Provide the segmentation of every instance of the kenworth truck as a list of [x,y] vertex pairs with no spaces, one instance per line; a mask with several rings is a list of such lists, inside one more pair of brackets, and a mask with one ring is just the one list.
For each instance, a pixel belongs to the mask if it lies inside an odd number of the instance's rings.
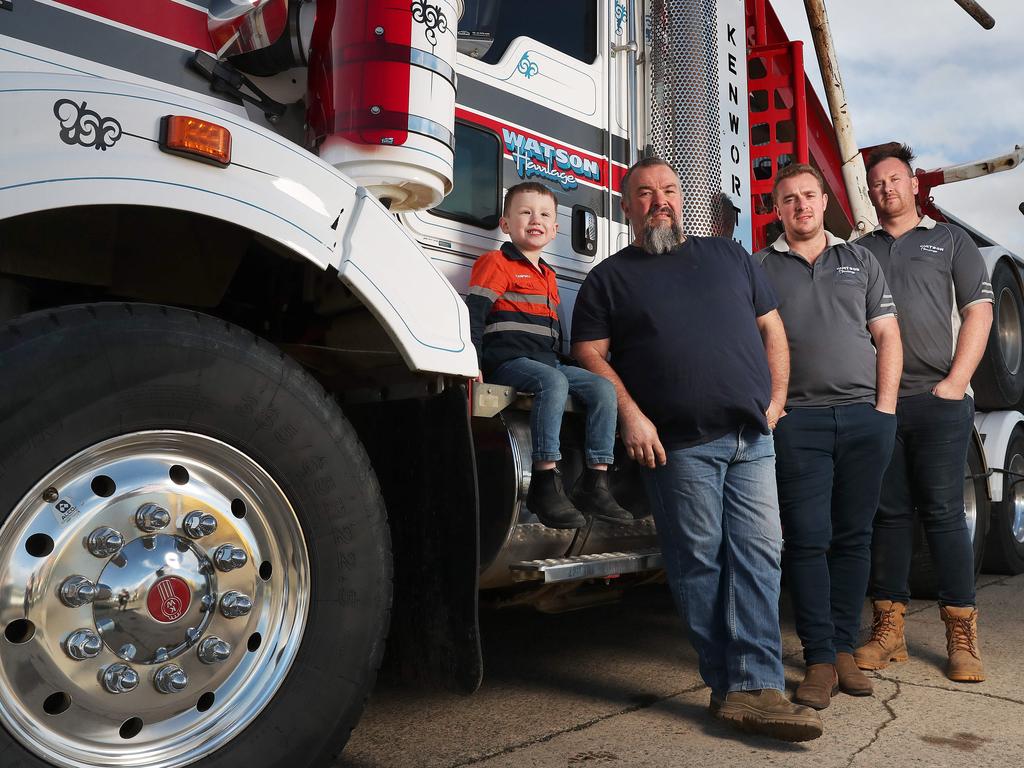
[[[463,300],[473,259],[502,240],[497,224],[502,191],[522,179],[541,180],[558,192],[560,233],[544,257],[558,270],[567,328],[575,295],[590,267],[630,241],[620,204],[622,174],[639,153],[657,152],[681,171],[688,231],[729,236],[754,249],[769,237],[771,179],[781,164],[809,159],[822,170],[834,201],[827,226],[841,234],[854,226],[830,120],[804,80],[801,43],[789,41],[766,0],[0,0],[0,739],[2,768],[327,767],[358,719],[389,641],[389,665],[404,677],[472,692],[483,674],[476,612],[481,602],[564,610],[611,598],[627,586],[659,578],[661,559],[633,466],[620,461],[613,487],[637,522],[562,532],[540,526],[523,503],[530,479],[528,396],[480,383]],[[977,394],[994,413],[981,416],[965,482],[979,563],[986,538],[997,569],[1024,569],[1024,495],[1012,474],[989,475],[988,465],[1024,473],[1021,269],[1013,256],[989,243],[998,322]],[[582,468],[579,414],[567,415],[563,438],[568,483]]]

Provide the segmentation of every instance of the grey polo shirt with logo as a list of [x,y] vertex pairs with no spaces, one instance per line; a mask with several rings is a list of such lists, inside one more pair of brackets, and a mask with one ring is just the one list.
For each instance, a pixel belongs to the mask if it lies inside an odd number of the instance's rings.
[[880,266],[869,250],[846,242],[826,232],[827,247],[812,264],[790,248],[784,234],[757,255],[776,293],[790,348],[790,380],[786,407],[822,407],[861,403],[876,403],[876,354],[868,327],[875,320],[896,315],[896,309]]
[[982,255],[969,235],[956,225],[937,223],[926,215],[915,228],[895,239],[880,227],[856,241],[872,252],[880,263],[899,309],[899,323],[902,337],[904,366],[899,392],[900,397],[928,392],[949,373],[956,346],[963,310],[976,303],[993,301],[992,285]]

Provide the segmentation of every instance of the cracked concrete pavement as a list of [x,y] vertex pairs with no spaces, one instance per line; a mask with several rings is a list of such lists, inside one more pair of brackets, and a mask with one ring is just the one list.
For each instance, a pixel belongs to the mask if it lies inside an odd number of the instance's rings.
[[[935,602],[913,601],[906,617],[911,660],[874,673],[875,693],[870,699],[837,695],[822,714],[826,733],[814,742],[792,745],[736,732],[707,716],[708,691],[700,680],[694,655],[664,587],[645,587],[627,595],[622,603],[562,615],[542,615],[526,609],[483,614],[485,681],[480,691],[470,697],[420,691],[389,683],[379,685],[337,768],[524,768],[665,768],[683,765],[744,766],[751,764],[840,768],[889,764],[900,766],[1015,766],[1024,762],[1024,676],[1018,656],[1024,622],[1024,575],[1016,577],[983,576],[979,582],[980,640],[989,680],[981,684],[956,684],[943,677],[946,640]],[[787,679],[792,690],[802,674],[800,647],[784,600],[783,634]],[[865,605],[864,628],[869,625],[870,614]]]

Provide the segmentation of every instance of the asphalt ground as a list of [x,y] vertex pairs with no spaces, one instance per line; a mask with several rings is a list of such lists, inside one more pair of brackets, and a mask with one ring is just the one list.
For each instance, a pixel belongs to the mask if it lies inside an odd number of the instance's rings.
[[[981,650],[989,680],[974,684],[956,684],[944,678],[945,637],[935,602],[913,601],[906,616],[910,660],[873,674],[875,693],[870,699],[837,695],[822,715],[826,732],[816,741],[791,745],[738,732],[706,715],[709,693],[699,678],[696,659],[664,585],[644,587],[627,594],[621,603],[556,615],[541,614],[527,608],[482,613],[485,662],[484,684],[472,697],[418,690],[391,683],[380,683],[337,768],[454,768],[461,765],[494,768],[647,768],[773,765],[820,768],[862,766],[961,766],[975,768],[1024,765],[1024,577],[981,577],[978,592]],[[785,599],[782,608],[786,677],[791,692],[803,674],[800,648]],[[865,604],[863,628],[869,627],[870,613]]]

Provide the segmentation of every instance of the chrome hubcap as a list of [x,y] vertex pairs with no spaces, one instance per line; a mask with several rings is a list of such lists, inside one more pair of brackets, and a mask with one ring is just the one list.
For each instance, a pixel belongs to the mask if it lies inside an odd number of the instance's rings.
[[214,592],[213,571],[205,554],[186,539],[167,535],[142,536],[130,542],[109,562],[100,575],[100,596],[92,604],[95,624],[106,646],[123,659],[145,664],[159,663],[178,656],[190,646],[189,637],[197,631],[201,633],[209,623],[210,613],[205,610],[203,599]]
[[[975,481],[973,477],[967,476],[964,481],[964,509],[967,527],[970,539],[973,545],[975,539],[977,524],[978,507],[975,486]],[[968,465],[965,469],[968,474],[972,470]]]
[[1024,355],[1022,348],[1022,333],[1020,311],[1013,294],[1009,288],[1003,288],[1000,292],[998,303],[996,323],[1000,352],[1007,370],[1012,374],[1017,373]]
[[0,531],[0,721],[25,747],[49,763],[64,768],[180,768],[216,750],[244,729],[268,703],[290,668],[302,639],[309,602],[308,557],[295,513],[275,481],[246,455],[219,441],[197,434],[163,431],[128,434],[91,447],[45,475],[17,505]]
[[1020,544],[1024,544],[1024,458],[1019,454],[1015,454],[1009,463],[1009,471],[1016,474],[1010,476],[1012,481],[1019,481],[1014,483],[1012,494],[1008,501],[1012,504],[1011,511],[1012,517],[1010,521],[1012,538]]

